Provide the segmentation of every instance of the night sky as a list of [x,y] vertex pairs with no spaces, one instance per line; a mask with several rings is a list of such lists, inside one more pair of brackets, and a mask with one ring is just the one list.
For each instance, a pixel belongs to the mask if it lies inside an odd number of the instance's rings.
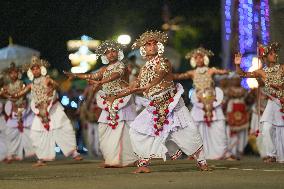
[[61,0],[53,0],[15,1],[7,0],[0,3],[1,12],[0,17],[0,48],[4,47],[8,45],[8,37],[12,36],[14,43],[33,48],[39,50],[43,58],[49,60],[52,65],[60,70],[68,70],[70,67],[66,45],[67,40],[78,38],[84,34],[96,39],[105,40],[121,33],[129,33],[133,39],[146,30],[153,29],[161,30],[161,26],[164,22],[162,16],[162,8],[166,1],[169,6],[171,17],[180,16],[184,17],[183,24],[188,24],[200,29],[203,33],[203,37],[199,38],[198,43],[213,50],[217,55],[220,54],[221,44],[221,32],[220,1],[204,0],[169,0],[165,1],[155,0],[148,1],[144,0],[122,0],[118,1],[102,0],[75,0],[71,0],[65,1]]

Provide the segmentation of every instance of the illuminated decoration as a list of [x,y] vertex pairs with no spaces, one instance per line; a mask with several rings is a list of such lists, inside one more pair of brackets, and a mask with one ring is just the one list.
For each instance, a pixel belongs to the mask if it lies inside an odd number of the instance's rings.
[[232,18],[231,14],[231,10],[232,0],[225,0],[225,5],[224,9],[225,13],[225,19],[224,23],[225,29],[225,38],[226,40],[230,40],[231,36],[231,31],[232,33],[231,29],[232,27],[231,22],[232,24],[231,20]]
[[95,50],[97,46],[101,45],[99,40],[95,40],[90,37],[89,37],[85,35],[83,35],[80,40],[69,40],[67,43],[68,52],[69,51],[73,51],[78,50],[81,46],[85,46],[92,50]]
[[79,98],[80,101],[82,101],[86,98],[82,95],[80,95]]
[[234,65],[232,64],[231,49],[231,43],[234,37],[233,34],[233,26],[236,24],[233,24],[234,20],[234,16],[233,15],[235,7],[235,5],[234,0],[222,0],[222,25],[222,60],[223,68],[228,69],[234,69]]
[[[250,68],[252,63],[253,57],[256,55],[246,55],[248,56],[244,56],[242,59],[241,64],[241,69],[246,70],[244,71],[249,71]],[[250,88],[247,82],[247,78],[243,78],[245,79],[242,79],[241,84],[245,89],[250,89]]]
[[81,61],[78,66],[72,67],[71,70],[72,73],[84,73],[91,69],[91,65],[86,61]]
[[[262,67],[262,63],[261,63],[260,59],[257,58],[259,57],[252,57],[252,64],[250,68],[247,70],[250,72],[252,72],[261,68]],[[246,81],[247,84],[250,89],[258,88],[259,85],[257,80],[254,78],[247,78]]]
[[270,40],[269,29],[269,1],[267,0],[261,0],[260,3],[260,21],[261,29],[262,43],[267,46]]
[[90,68],[86,68],[79,66],[75,66],[77,67],[72,67],[71,70],[72,73],[84,73],[88,71],[89,69],[90,71]]
[[118,35],[117,42],[123,45],[127,45],[130,44],[131,40],[131,37],[128,35],[124,34],[119,36]]
[[68,96],[64,95],[65,96],[62,96],[61,100],[61,104],[66,107],[70,107],[76,109],[77,109],[79,105],[81,100],[79,99],[81,98],[77,99],[71,98],[71,101],[70,98]]
[[72,108],[78,108],[78,106],[76,102],[75,101],[71,101],[70,105],[71,105]]
[[63,96],[61,100],[61,104],[65,106],[67,106],[68,105],[70,100],[69,99],[67,96]]
[[91,50],[94,49],[99,46],[100,42],[101,41],[95,40],[85,35],[83,35],[80,40],[71,40],[67,42],[68,51],[69,50],[78,50],[78,51],[69,55],[69,58],[73,67],[71,68],[71,72],[74,73],[84,73],[90,70],[96,63],[97,57]]
[[191,88],[188,93],[188,98],[191,99],[191,97],[194,91],[194,88]]
[[239,14],[239,44],[240,52],[243,54],[255,51],[256,47],[254,32],[253,27],[253,9],[254,9],[252,0],[240,0],[239,2],[239,6],[238,10]]
[[70,59],[73,66],[77,66],[80,65],[81,62],[87,62],[91,64],[92,65],[94,65],[97,59],[97,56],[92,52],[87,48],[89,47],[83,46],[82,45],[76,53],[73,53],[69,55],[69,59]]
[[[269,43],[270,38],[269,31],[269,0],[259,0],[259,6],[253,4],[253,0],[240,0],[239,3],[238,14],[239,12],[239,45],[240,51],[244,56],[241,63],[241,68],[245,71],[252,72],[262,67],[261,62],[257,58],[257,48],[256,37],[259,32],[260,36],[260,43],[266,45]],[[242,79],[242,86],[247,89],[256,88],[258,87],[258,83],[256,79],[250,78]]]

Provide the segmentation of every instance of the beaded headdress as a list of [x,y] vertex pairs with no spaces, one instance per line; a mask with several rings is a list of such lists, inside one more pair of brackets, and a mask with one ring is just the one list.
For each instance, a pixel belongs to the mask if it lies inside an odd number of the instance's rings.
[[186,59],[190,59],[192,57],[197,54],[202,54],[208,56],[208,57],[213,56],[214,56],[214,53],[210,50],[208,50],[202,47],[200,47],[198,48],[193,50],[187,53],[185,57]]
[[111,40],[107,40],[105,41],[97,47],[96,52],[97,55],[99,56],[104,55],[107,50],[112,49],[116,50],[117,51],[121,51],[123,50],[123,46],[119,43],[115,41]]
[[50,66],[50,64],[48,63],[49,62],[43,59],[40,59],[40,58],[36,56],[32,56],[31,61],[31,63],[29,63],[23,66],[25,71],[26,71],[35,66],[37,66],[42,67],[42,66],[46,67],[46,68]]
[[271,51],[275,51],[276,54],[280,49],[280,43],[276,42],[273,42],[266,46],[262,45],[259,45],[258,49],[259,51],[259,55],[260,57],[264,57],[268,55]]
[[210,56],[214,56],[214,53],[213,52],[202,47],[200,47],[198,48],[193,50],[187,53],[185,57],[186,59],[190,60],[190,63],[193,68],[197,67],[196,66],[196,62],[194,57],[196,54],[200,54],[204,55],[204,65],[207,66],[208,66],[210,61],[209,58]]
[[147,31],[145,32],[137,39],[136,40],[132,46],[132,49],[136,49],[140,48],[140,47],[145,45],[148,41],[153,40],[154,40],[163,44],[165,44],[167,41],[168,37],[166,33],[165,32],[157,31]]

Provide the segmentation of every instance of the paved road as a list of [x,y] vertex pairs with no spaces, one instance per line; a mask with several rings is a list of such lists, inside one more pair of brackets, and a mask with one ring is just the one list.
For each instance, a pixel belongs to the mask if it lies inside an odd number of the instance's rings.
[[188,188],[193,189],[198,188],[221,189],[241,189],[250,188],[265,189],[269,188],[273,189],[280,188],[284,189],[284,164],[264,164],[260,159],[253,157],[247,157],[240,161],[211,161],[209,162],[214,171],[210,172],[201,172],[197,170],[194,162],[187,160],[168,161],[165,163],[161,161],[153,161],[152,166],[153,173],[149,174],[131,174],[135,167],[131,167],[120,169],[107,169],[99,168],[100,161],[90,159],[79,162],[75,162],[70,159],[62,159],[49,163],[47,167],[34,168],[30,165],[34,164],[30,159],[23,162],[17,162],[9,165],[0,163],[0,189],[67,189],[85,189],[89,188],[100,189],[107,189],[111,188],[120,189],[128,189],[132,188],[137,189],[157,189],[161,188],[165,189],[172,188],[176,189],[181,188]]

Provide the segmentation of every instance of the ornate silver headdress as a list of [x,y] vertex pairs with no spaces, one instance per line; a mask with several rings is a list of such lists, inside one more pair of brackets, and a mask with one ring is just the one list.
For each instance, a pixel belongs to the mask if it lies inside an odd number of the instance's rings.
[[26,72],[27,70],[27,75],[30,80],[32,81],[34,78],[34,76],[31,70],[31,68],[35,66],[39,66],[41,70],[41,75],[45,76],[47,73],[47,68],[51,65],[48,62],[48,61],[38,58],[40,57],[34,56],[31,59],[31,63],[24,65],[24,68]]
[[39,67],[43,66],[47,68],[50,66],[49,62],[43,59],[40,59],[40,58],[36,56],[32,56],[31,61],[31,63],[25,64],[23,67],[26,72],[28,70],[34,66],[39,66]]
[[202,54],[204,57],[204,65],[208,66],[210,61],[209,62],[209,57],[212,56],[214,56],[214,53],[213,52],[202,47],[200,47],[198,48],[193,50],[187,53],[185,57],[186,59],[190,60],[190,63],[193,68],[197,67],[196,66],[196,63],[194,57],[197,54]]
[[96,54],[99,56],[104,55],[107,50],[112,49],[116,50],[117,51],[123,51],[123,46],[119,43],[113,40],[107,40],[105,41],[98,46],[96,50]]
[[9,67],[3,70],[1,74],[2,76],[3,77],[8,80],[9,80],[9,73],[13,71],[16,71],[18,74],[18,78],[19,80],[22,76],[23,70],[21,66],[15,66],[17,65],[13,62],[11,62]]
[[186,59],[190,59],[192,57],[197,54],[202,54],[208,56],[208,57],[213,56],[214,56],[214,53],[210,50],[208,50],[202,47],[200,47],[198,48],[188,52],[185,57]]
[[154,40],[163,44],[165,44],[167,42],[168,38],[167,34],[165,32],[157,31],[147,31],[145,32],[137,39],[136,40],[132,46],[132,49],[136,49],[140,48],[140,47],[145,45],[148,41],[153,40]]
[[132,49],[140,49],[140,53],[142,57],[144,57],[146,56],[146,52],[144,47],[147,42],[152,40],[157,41],[158,50],[158,54],[160,55],[163,54],[164,50],[164,45],[167,41],[168,37],[166,33],[159,31],[146,31],[137,39],[136,40],[132,46]]
[[123,50],[123,46],[119,43],[113,40],[107,40],[105,41],[97,47],[96,52],[94,52],[98,55],[96,56],[101,56],[102,62],[103,64],[107,64],[109,63],[107,59],[104,54],[105,54],[107,50],[112,49],[118,51],[118,60],[121,61],[124,57]]

